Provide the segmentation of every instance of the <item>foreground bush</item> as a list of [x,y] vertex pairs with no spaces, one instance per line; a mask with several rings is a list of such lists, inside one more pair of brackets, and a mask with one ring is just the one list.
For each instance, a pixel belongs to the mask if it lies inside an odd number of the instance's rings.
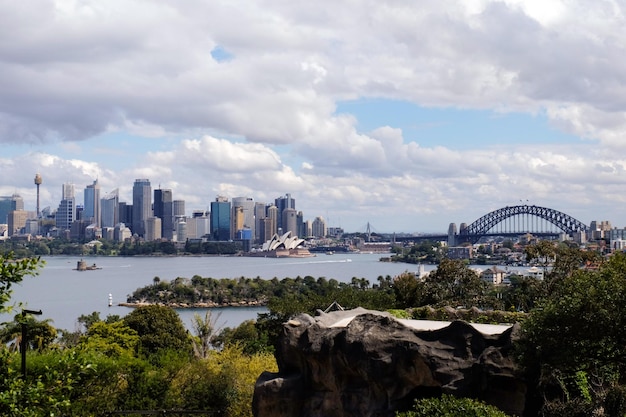
[[205,410],[225,411],[228,417],[248,417],[252,415],[251,407],[255,381],[263,371],[277,371],[277,366],[273,355],[266,353],[250,355],[245,355],[240,346],[228,346],[220,351],[211,351],[207,358],[188,363],[177,375],[172,381],[166,402],[167,407],[172,409]]
[[487,405],[476,400],[465,398],[458,398],[448,395],[443,395],[442,397],[416,400],[414,409],[406,412],[396,413],[396,417],[507,417],[507,415],[495,407]]

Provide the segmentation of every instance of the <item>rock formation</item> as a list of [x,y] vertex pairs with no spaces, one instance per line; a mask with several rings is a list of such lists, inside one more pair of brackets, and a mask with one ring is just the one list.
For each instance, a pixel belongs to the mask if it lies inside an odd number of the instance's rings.
[[522,415],[526,390],[524,382],[516,377],[514,364],[509,356],[512,340],[518,332],[518,326],[495,328],[495,334],[484,334],[477,330],[478,326],[459,321],[444,324],[411,320],[398,320],[386,313],[361,309],[323,313],[314,318],[304,313],[284,324],[284,333],[276,355],[279,373],[264,372],[256,382],[253,404],[254,417],[392,417],[396,412],[410,409],[415,399],[444,393],[480,399],[512,415]]

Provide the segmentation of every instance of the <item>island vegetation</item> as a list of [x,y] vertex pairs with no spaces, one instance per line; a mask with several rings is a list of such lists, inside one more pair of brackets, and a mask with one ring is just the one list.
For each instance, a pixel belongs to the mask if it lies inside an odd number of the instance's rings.
[[[4,348],[0,350],[0,414],[11,416],[94,416],[121,410],[209,410],[223,416],[250,416],[253,384],[262,371],[276,371],[272,350],[284,322],[295,314],[322,311],[335,302],[345,308],[361,307],[388,311],[405,318],[460,319],[483,322],[521,322],[521,339],[514,348],[521,372],[525,373],[536,408],[528,408],[528,416],[577,416],[590,415],[623,416],[626,412],[626,341],[623,330],[626,323],[626,254],[618,253],[602,258],[574,247],[552,242],[528,247],[528,257],[540,263],[547,253],[552,261],[542,282],[531,278],[513,277],[509,286],[486,285],[464,262],[443,258],[434,272],[421,278],[411,273],[377,278],[375,283],[355,276],[348,284],[322,277],[214,279],[197,276],[166,281],[157,278],[133,294],[128,301],[143,304],[123,318],[112,316],[101,318],[96,312],[79,317],[82,328],[73,332],[54,328],[50,322],[28,314],[16,314],[15,320],[0,327]],[[269,309],[255,321],[247,321],[236,328],[216,329],[212,315],[195,316],[192,333],[187,331],[169,305],[208,302],[224,305],[261,302]],[[0,308],[9,309],[11,287],[43,266],[38,257],[18,260],[9,255],[0,258]],[[436,401],[420,403],[408,415],[456,416],[456,400],[442,398]],[[28,351],[25,377],[21,376],[19,352],[22,323],[27,330]],[[475,415],[495,416],[501,414],[480,404],[463,404],[459,406],[483,411]]]

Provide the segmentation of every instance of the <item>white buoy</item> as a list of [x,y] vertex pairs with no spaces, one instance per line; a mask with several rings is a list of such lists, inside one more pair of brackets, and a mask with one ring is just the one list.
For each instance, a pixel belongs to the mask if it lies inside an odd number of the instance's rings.
[[109,292],[108,299],[108,305],[110,308],[113,304],[112,294],[110,293]]

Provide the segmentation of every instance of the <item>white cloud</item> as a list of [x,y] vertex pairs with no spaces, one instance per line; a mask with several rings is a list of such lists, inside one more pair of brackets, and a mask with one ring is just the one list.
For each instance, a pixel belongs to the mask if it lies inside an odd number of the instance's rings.
[[[626,24],[622,5],[618,2],[487,0],[407,3],[367,0],[360,3],[323,0],[309,3],[224,1],[204,2],[52,0],[36,5],[0,0],[0,143],[15,150],[3,161],[0,193],[33,195],[32,174],[43,170],[45,198],[54,202],[65,180],[86,186],[97,176],[106,190],[118,187],[128,199],[133,178],[146,177],[173,189],[191,204],[205,207],[216,194],[249,195],[267,202],[289,191],[315,216],[337,208],[343,221],[350,221],[355,206],[389,224],[411,216],[482,216],[484,208],[531,197],[554,205],[575,199],[581,213],[604,200],[607,211],[613,210],[608,192],[620,203],[626,161],[620,156],[626,144],[626,61],[620,59],[626,47]],[[421,106],[545,114],[554,129],[585,139],[559,147],[508,143],[494,148],[482,145],[478,138],[462,138],[477,145],[459,149],[443,141],[434,147],[409,140],[405,132],[389,123],[365,133],[359,126],[366,115],[335,115],[338,101],[364,98],[398,99]],[[154,143],[125,169],[112,168],[112,159],[132,151],[131,147],[115,148],[103,142],[85,144],[105,132],[139,136]],[[59,144],[59,151],[34,152],[38,145]],[[229,54],[226,60],[217,60],[210,54],[217,47]]]

